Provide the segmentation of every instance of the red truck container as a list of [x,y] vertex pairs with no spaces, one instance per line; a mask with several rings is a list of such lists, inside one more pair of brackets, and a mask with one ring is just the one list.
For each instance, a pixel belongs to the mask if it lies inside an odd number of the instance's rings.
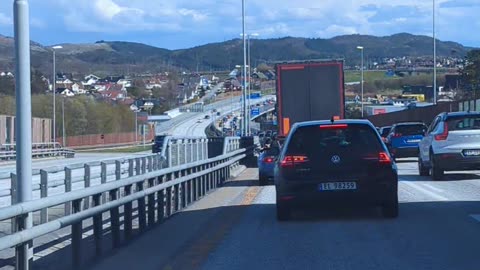
[[278,134],[281,138],[287,136],[293,123],[315,120],[327,120],[333,117],[337,119],[343,119],[345,115],[345,98],[344,79],[343,60],[319,60],[317,61],[310,61],[279,63],[275,65],[276,77],[277,111],[277,118],[279,130]]

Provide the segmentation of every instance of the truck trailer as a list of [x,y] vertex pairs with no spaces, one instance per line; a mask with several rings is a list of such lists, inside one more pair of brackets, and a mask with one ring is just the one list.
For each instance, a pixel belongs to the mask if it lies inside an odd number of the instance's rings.
[[342,119],[345,117],[345,96],[343,60],[316,60],[314,61],[309,61],[277,63],[275,66],[276,76],[277,113],[278,125],[278,136],[283,138],[287,136],[293,123],[315,120]]

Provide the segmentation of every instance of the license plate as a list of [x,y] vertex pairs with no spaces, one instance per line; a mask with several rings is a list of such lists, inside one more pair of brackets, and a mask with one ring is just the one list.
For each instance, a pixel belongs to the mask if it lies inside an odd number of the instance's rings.
[[464,150],[463,152],[465,156],[480,156],[480,150]]
[[323,183],[319,184],[318,189],[321,191],[340,190],[355,190],[357,189],[356,182],[326,182],[328,183]]
[[416,139],[412,140],[407,140],[407,143],[417,143],[421,141],[420,139]]

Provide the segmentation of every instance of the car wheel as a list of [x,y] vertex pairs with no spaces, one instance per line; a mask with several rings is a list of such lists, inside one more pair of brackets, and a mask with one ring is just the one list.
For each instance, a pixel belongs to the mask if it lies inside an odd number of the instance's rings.
[[419,155],[418,160],[418,165],[419,175],[422,176],[429,176],[430,174],[430,169],[426,167],[425,166],[423,161]]
[[259,178],[259,184],[260,186],[264,186],[268,184],[268,178],[264,176],[260,175]]
[[382,215],[387,218],[394,218],[398,217],[399,213],[399,209],[398,196],[395,196],[395,199],[390,202],[387,203],[382,206]]
[[277,199],[276,204],[276,208],[277,220],[280,221],[287,221],[291,219],[291,210],[289,206],[284,203],[280,202]]
[[433,155],[430,156],[431,162],[431,175],[433,180],[440,180],[443,178],[444,174],[444,170],[438,167],[438,165],[436,165],[434,159],[433,160]]

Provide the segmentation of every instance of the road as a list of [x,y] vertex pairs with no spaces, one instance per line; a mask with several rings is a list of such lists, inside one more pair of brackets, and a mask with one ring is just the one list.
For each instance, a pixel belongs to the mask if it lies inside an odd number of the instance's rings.
[[328,211],[298,211],[293,221],[279,223],[275,217],[275,191],[273,186],[257,187],[257,171],[249,168],[240,177],[214,192],[163,224],[141,236],[129,246],[121,249],[112,256],[106,258],[92,268],[96,270],[111,269],[203,269],[207,270],[226,269],[324,269],[347,270],[351,269],[380,270],[432,269],[473,270],[479,269],[477,252],[480,238],[480,172],[448,174],[447,180],[434,182],[428,177],[418,177],[415,161],[399,163],[399,182],[400,216],[396,219],[385,219],[374,209],[362,209],[342,210],[332,208]]

